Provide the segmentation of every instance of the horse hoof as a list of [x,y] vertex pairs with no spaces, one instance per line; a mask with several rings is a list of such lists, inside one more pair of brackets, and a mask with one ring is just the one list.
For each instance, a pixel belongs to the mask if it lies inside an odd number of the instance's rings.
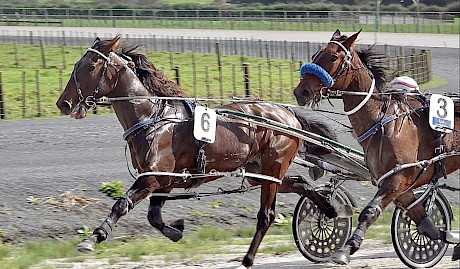
[[336,252],[331,255],[330,260],[332,262],[341,265],[347,265],[350,261],[350,256],[346,253],[341,250],[337,250]]
[[179,241],[182,238],[183,234],[180,230],[175,228],[168,225],[165,225],[161,231],[163,235],[164,235],[168,238],[174,242],[175,242]]
[[170,224],[170,226],[182,232],[184,231],[184,219],[180,219],[178,220],[177,220]]
[[452,257],[452,261],[460,260],[460,244],[457,244],[454,248],[453,254]]
[[243,265],[241,265],[235,268],[236,269],[250,269],[253,267],[251,266],[247,267]]
[[90,240],[84,239],[81,243],[77,245],[76,250],[83,253],[89,253],[94,252],[96,245],[95,247],[95,243]]

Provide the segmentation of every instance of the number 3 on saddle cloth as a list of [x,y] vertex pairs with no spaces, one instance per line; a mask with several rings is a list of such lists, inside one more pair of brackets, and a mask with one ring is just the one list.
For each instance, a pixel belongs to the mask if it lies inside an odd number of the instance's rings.
[[455,108],[454,105],[454,101],[449,97],[437,94],[432,94],[430,100],[429,121],[430,127],[434,130],[443,132],[448,133],[452,132],[454,129],[454,112]]

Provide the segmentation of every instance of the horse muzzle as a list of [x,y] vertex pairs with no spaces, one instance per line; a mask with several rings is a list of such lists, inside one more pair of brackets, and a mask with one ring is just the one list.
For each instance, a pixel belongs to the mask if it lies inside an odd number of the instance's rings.
[[80,119],[86,117],[88,108],[82,103],[80,103],[76,106],[72,106],[72,101],[68,100],[61,100],[56,103],[57,106],[60,110],[62,115],[71,115],[69,116],[76,119]]
[[70,115],[70,114],[72,111],[72,102],[68,100],[59,100],[56,102],[56,106],[60,109],[61,113],[61,114],[66,115]]

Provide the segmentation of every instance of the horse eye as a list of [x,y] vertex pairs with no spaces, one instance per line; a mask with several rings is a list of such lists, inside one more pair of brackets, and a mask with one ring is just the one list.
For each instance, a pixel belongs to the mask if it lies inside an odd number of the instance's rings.
[[331,59],[334,63],[338,58],[338,56],[336,55],[332,55],[331,58]]
[[95,67],[96,66],[92,65],[88,68],[89,72],[91,72],[95,70]]

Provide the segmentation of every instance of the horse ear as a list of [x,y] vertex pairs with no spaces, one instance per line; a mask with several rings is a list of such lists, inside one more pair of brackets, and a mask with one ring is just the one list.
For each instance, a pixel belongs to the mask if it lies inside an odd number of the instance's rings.
[[100,50],[106,54],[117,51],[120,46],[121,42],[121,35],[119,34],[117,34],[114,38],[107,43],[107,44]]
[[120,46],[121,42],[121,36],[118,32],[117,34],[112,41],[111,44],[109,52],[113,52],[117,50]]
[[97,36],[93,42],[93,47],[96,43],[100,42],[99,36],[98,38]]
[[355,43],[358,36],[362,30],[361,28],[361,30],[349,37],[342,43],[347,49],[350,49],[354,44]]
[[341,37],[341,33],[339,29],[336,29],[336,30],[333,35],[331,39],[331,40],[335,40],[340,38]]

